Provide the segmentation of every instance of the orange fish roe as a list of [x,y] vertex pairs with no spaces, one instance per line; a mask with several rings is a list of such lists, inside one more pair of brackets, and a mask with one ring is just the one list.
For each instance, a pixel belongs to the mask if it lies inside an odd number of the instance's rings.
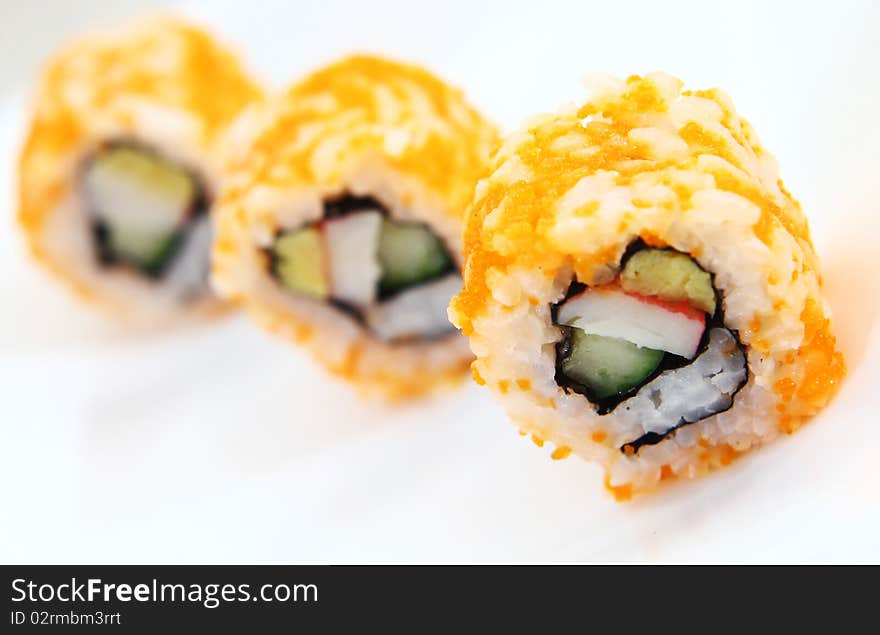
[[485,385],[485,381],[480,374],[475,361],[470,366],[473,378],[475,382],[479,385]]
[[644,231],[640,233],[640,237],[649,247],[660,248],[665,248],[667,245],[665,241],[654,233],[650,231]]
[[[472,195],[474,183],[486,170],[487,157],[497,142],[497,132],[485,119],[465,102],[461,93],[420,67],[364,55],[344,59],[320,70],[290,88],[274,104],[274,118],[251,141],[248,153],[242,154],[233,166],[244,190],[263,184],[285,187],[316,180],[314,158],[321,147],[329,142],[340,144],[335,150],[338,156],[378,151],[389,165],[402,174],[412,176],[444,200],[447,213],[460,219]],[[428,117],[435,117],[446,122],[445,128],[420,125]],[[321,174],[320,178],[326,181],[342,175]],[[393,110],[386,108],[390,97],[395,100]]]
[[554,460],[561,460],[567,458],[571,454],[572,450],[570,447],[564,446],[559,446],[552,452],[551,457]]
[[846,365],[842,354],[836,348],[836,339],[830,331],[831,324],[816,301],[808,299],[801,315],[804,326],[804,342],[793,355],[789,354],[783,363],[790,374],[776,381],[772,387],[781,400],[777,409],[782,413],[780,428],[789,433],[799,427],[804,418],[811,416],[825,405],[838,388],[846,373]]
[[625,502],[631,500],[633,496],[633,489],[631,484],[615,485],[611,485],[610,476],[606,476],[604,483],[606,488],[618,502]]
[[[504,272],[513,263],[530,268],[554,270],[560,267],[564,260],[550,242],[547,235],[555,220],[547,213],[551,202],[557,200],[580,180],[600,169],[634,159],[643,158],[640,152],[627,138],[628,127],[625,122],[616,120],[611,124],[595,120],[583,126],[578,121],[598,112],[588,105],[578,113],[578,120],[547,118],[529,130],[530,140],[516,149],[516,157],[535,177],[529,180],[495,185],[490,179],[488,189],[476,199],[468,214],[464,238],[464,250],[468,257],[468,268],[463,291],[453,300],[452,307],[457,316],[459,326],[465,334],[471,333],[470,319],[481,312],[490,293],[486,281],[487,271],[492,267]],[[632,77],[625,97],[602,112],[603,117],[613,117],[615,112],[632,113],[647,104],[652,107],[663,108],[652,85]],[[491,247],[491,234],[484,233],[484,220],[490,212],[500,215],[493,224],[502,228],[510,247],[501,252]],[[573,155],[565,150],[554,150],[554,141],[563,137],[575,137],[580,146],[598,148],[596,153]],[[607,261],[609,254],[604,253],[581,263],[584,268]],[[581,214],[595,213],[596,207],[580,209]],[[497,167],[502,158],[498,156],[493,167]]]
[[741,454],[728,445],[724,445],[719,448],[717,455],[721,464],[727,466],[736,458]]
[[[599,107],[589,103],[578,112],[576,118],[547,117],[528,130],[530,137],[515,149],[515,157],[534,174],[530,180],[501,184],[489,179],[487,189],[477,197],[469,211],[464,243],[469,266],[464,289],[453,301],[452,308],[464,333],[469,334],[471,317],[481,313],[490,294],[485,275],[491,267],[503,271],[513,264],[535,269],[558,269],[565,261],[546,234],[556,223],[548,211],[559,198],[583,178],[600,170],[616,170],[623,181],[633,173],[632,162],[647,159],[628,139],[628,133],[642,123],[638,116],[646,111],[665,112],[669,104],[659,95],[651,78],[628,77],[626,89],[621,97]],[[783,189],[788,205],[783,209],[767,194],[729,174],[715,172],[716,186],[747,198],[765,211],[756,227],[756,235],[770,245],[773,222],[779,222],[796,237],[809,241],[808,227],[796,203]],[[713,154],[738,168],[740,161],[728,152],[726,139],[711,135],[692,122],[677,131],[683,140],[692,142],[694,152]],[[614,260],[616,253],[612,245],[606,251],[593,254],[578,265],[578,272]],[[493,246],[496,236],[484,230],[484,218],[493,212],[493,226],[502,228],[508,247],[501,252]],[[567,146],[556,150],[553,142],[564,137],[575,139],[580,147],[596,149],[589,153],[570,153]],[[638,234],[650,246],[665,247],[667,242],[648,229]],[[700,97],[713,100],[726,109],[718,91],[698,91]],[[597,210],[597,202],[591,202],[576,213],[589,215]],[[609,121],[594,121],[582,126],[581,119],[598,114]],[[500,153],[492,164],[496,169],[507,157]],[[693,191],[685,187],[678,195],[686,200]],[[658,161],[657,168],[667,169],[667,163]],[[638,165],[642,171],[650,166]]]
[[789,377],[784,377],[784,378],[777,380],[774,385],[774,390],[780,397],[783,402],[787,402],[791,400],[797,388],[797,385],[795,381]]

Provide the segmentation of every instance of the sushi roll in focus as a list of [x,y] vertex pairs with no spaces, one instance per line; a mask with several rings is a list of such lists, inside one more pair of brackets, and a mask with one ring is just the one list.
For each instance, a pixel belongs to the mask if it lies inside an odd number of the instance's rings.
[[448,301],[461,288],[460,259],[462,216],[478,179],[485,170],[497,138],[495,128],[468,105],[461,93],[421,68],[369,56],[356,56],[339,61],[311,75],[260,109],[248,112],[230,134],[213,267],[215,287],[243,304],[260,324],[306,346],[326,367],[369,393],[391,398],[417,395],[462,375],[472,358],[465,341],[447,320]]
[[555,443],[554,459],[573,452],[606,468],[606,485],[622,500],[674,475],[694,476],[730,461],[749,448],[793,431],[829,402],[846,371],[832,331],[816,257],[804,215],[779,178],[776,162],[761,146],[751,126],[738,116],[729,98],[718,90],[686,92],[678,80],[662,73],[622,80],[592,77],[593,99],[535,119],[507,139],[493,159],[492,173],[480,183],[466,221],[464,289],[451,303],[450,318],[469,336],[476,358],[472,374],[499,397],[516,425],[540,444]]
[[247,76],[234,56],[203,31],[173,18],[153,18],[118,29],[87,36],[66,46],[48,63],[37,86],[35,110],[19,162],[19,220],[35,258],[84,298],[92,300],[122,318],[144,324],[162,323],[178,318],[205,314],[223,306],[208,286],[212,233],[211,208],[218,188],[216,155],[223,132],[243,108],[263,95],[259,86]]

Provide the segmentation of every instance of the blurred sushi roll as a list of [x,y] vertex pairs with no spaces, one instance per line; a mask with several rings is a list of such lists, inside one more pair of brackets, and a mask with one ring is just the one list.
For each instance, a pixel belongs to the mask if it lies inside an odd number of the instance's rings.
[[776,162],[761,146],[751,126],[738,116],[730,99],[721,91],[683,91],[680,81],[663,73],[620,80],[604,76],[588,78],[593,94],[587,103],[534,119],[506,139],[494,157],[490,175],[480,182],[466,221],[464,289],[451,303],[450,318],[469,336],[476,358],[472,375],[499,396],[514,423],[539,444],[553,442],[555,459],[573,453],[603,465],[607,485],[621,500],[654,487],[662,479],[678,475],[691,477],[729,462],[749,448],[793,431],[829,402],[846,371],[832,331],[816,257],[804,215],[779,178]]
[[496,130],[466,102],[462,94],[423,69],[374,57],[355,55],[313,73],[261,109],[249,112],[231,133],[212,275],[217,288],[243,304],[261,325],[305,346],[331,371],[346,378],[367,393],[390,398],[414,396],[461,376],[472,358],[465,341],[448,321],[447,302],[461,288],[460,257],[463,213],[496,141]]
[[212,234],[211,210],[218,188],[217,152],[224,131],[243,108],[262,96],[260,87],[245,74],[236,57],[200,29],[173,18],[151,18],[122,28],[84,37],[64,47],[46,66],[36,89],[35,109],[19,162],[19,219],[34,257],[81,296],[130,321],[151,325],[206,314],[223,306],[208,286]]

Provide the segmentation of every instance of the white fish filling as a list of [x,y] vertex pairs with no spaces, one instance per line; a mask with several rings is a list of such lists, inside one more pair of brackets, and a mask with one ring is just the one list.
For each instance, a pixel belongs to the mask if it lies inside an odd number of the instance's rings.
[[691,360],[695,354],[705,328],[705,320],[696,313],[692,315],[683,314],[618,290],[595,289],[586,291],[566,301],[560,308],[558,318],[559,323],[574,326],[589,334],[624,339],[641,347],[667,351]]
[[210,270],[210,256],[213,237],[213,229],[210,216],[205,213],[192,223],[189,227],[165,277],[165,283],[174,295],[181,298],[188,298],[202,293],[207,289]]
[[330,284],[334,297],[360,307],[367,306],[375,300],[377,286],[381,273],[377,255],[379,236],[382,224],[381,212],[372,210],[348,215],[342,218],[328,221],[324,229],[324,240],[327,247],[327,257],[329,261]]
[[454,329],[448,319],[446,309],[452,297],[461,290],[462,278],[456,273],[448,275],[437,280],[419,285],[406,290],[386,301],[369,307],[365,313],[365,320],[367,324],[379,338],[386,341],[397,339],[438,336]]
[[680,424],[695,422],[730,407],[736,390],[745,382],[747,372],[745,355],[732,334],[725,328],[711,328],[707,349],[689,364],[676,369],[666,370],[641,388],[637,394],[621,403],[614,411],[628,423],[633,422],[642,426],[645,433],[664,435]]

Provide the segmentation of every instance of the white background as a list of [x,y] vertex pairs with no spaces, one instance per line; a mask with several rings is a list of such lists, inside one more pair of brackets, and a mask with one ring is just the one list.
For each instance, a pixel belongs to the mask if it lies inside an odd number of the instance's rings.
[[347,51],[370,50],[421,62],[463,88],[484,112],[509,129],[529,115],[581,97],[580,75],[595,70],[624,75],[662,69],[684,78],[691,87],[723,86],[781,162],[783,176],[810,218],[850,375],[834,403],[802,431],[697,482],[677,483],[628,505],[616,504],[602,491],[600,470],[575,458],[557,462],[515,432],[486,391],[470,384],[438,399],[394,409],[358,400],[347,387],[323,376],[303,353],[253,328],[241,317],[173,333],[132,334],[81,307],[28,262],[14,223],[14,162],[24,126],[27,82],[58,40],[88,24],[111,21],[150,2],[1,2],[0,11],[0,391],[0,562],[651,561],[880,561],[880,418],[872,407],[880,378],[878,208],[880,155],[879,4],[868,2],[397,2],[245,2],[229,0],[182,4],[183,10],[216,29],[245,53],[253,69],[278,86]]

